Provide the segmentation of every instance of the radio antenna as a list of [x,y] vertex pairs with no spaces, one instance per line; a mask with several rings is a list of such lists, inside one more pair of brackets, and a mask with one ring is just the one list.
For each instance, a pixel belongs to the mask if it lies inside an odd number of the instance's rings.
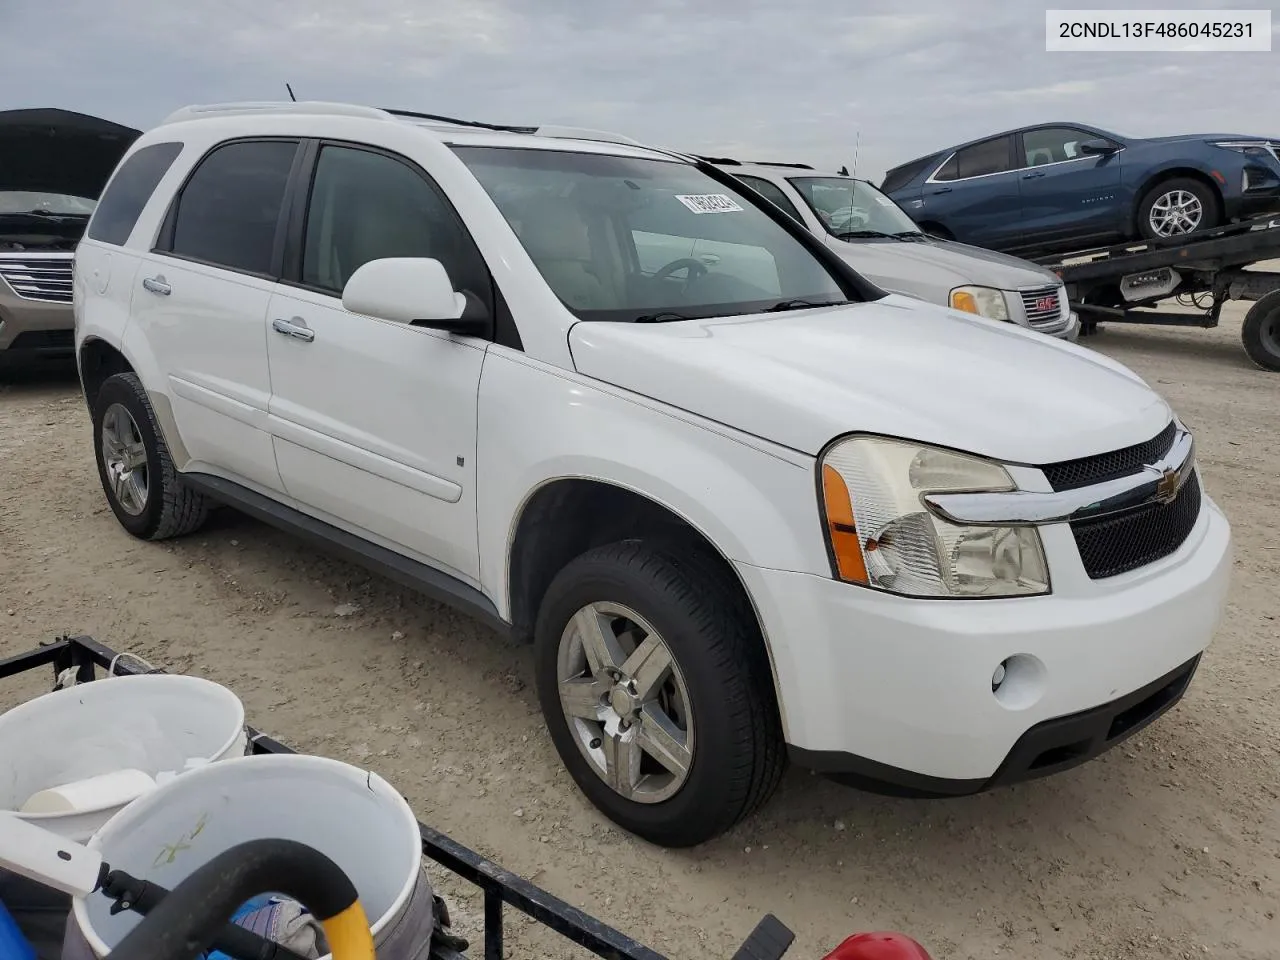
[[297,99],[291,86],[287,81],[286,83],[286,88],[289,94],[291,101],[296,102]]

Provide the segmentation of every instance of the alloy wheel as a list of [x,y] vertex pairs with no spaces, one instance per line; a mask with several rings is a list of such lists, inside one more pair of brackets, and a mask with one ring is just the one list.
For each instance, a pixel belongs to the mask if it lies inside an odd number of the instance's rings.
[[101,431],[101,454],[109,486],[119,507],[130,516],[139,516],[146,507],[149,488],[149,468],[146,450],[137,423],[126,407],[119,403],[113,403],[104,414]]
[[1179,236],[1192,233],[1199,227],[1204,215],[1203,205],[1195,194],[1187,190],[1177,189],[1165,193],[1155,200],[1150,210],[1148,219],[1152,232],[1161,237]]
[[617,794],[636,803],[655,804],[673,797],[689,778],[695,744],[690,694],[678,665],[662,636],[636,612],[620,604],[596,602],[579,609],[562,633],[558,649],[557,677],[560,703],[574,741],[594,772]]

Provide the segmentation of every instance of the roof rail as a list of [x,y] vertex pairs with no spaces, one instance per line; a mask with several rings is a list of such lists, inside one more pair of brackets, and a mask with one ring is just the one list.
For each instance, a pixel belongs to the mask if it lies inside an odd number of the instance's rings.
[[484,129],[501,132],[522,133],[531,134],[536,131],[537,127],[497,124],[455,118],[441,115],[401,109],[387,108],[382,108],[385,113],[398,117],[426,120],[449,125]]
[[736,159],[724,157],[715,157],[699,155],[695,155],[697,159],[713,164],[731,166],[740,166],[743,164]]
[[196,119],[219,116],[272,113],[277,114],[342,116],[375,119],[391,119],[387,111],[372,107],[348,103],[313,101],[245,101],[191,105],[178,109],[161,121],[161,125]]
[[803,163],[789,162],[754,161],[749,161],[760,166],[766,166],[784,168],[789,168],[811,170],[815,169],[811,165]]
[[633,138],[620,134],[580,127],[553,125],[539,125],[534,132],[536,136],[605,142],[647,147],[647,145]]

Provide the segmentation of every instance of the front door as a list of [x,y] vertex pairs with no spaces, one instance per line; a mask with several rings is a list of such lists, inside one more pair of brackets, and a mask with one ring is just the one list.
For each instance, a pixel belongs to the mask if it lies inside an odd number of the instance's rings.
[[1021,134],[1024,166],[1020,173],[1023,231],[1023,243],[1030,245],[1103,237],[1121,232],[1127,212],[1121,201],[1121,154],[1091,155],[1079,152],[1079,144],[1098,137],[1094,134],[1074,128],[1056,127],[1032,129]]
[[320,146],[297,258],[269,305],[267,341],[272,385],[269,422],[280,471],[288,494],[310,513],[408,552],[456,577],[478,582],[475,478],[477,393],[487,342],[355,314],[343,309],[340,291],[361,264],[384,257],[432,257],[443,262],[456,288],[473,295],[492,311],[491,278],[472,240],[429,176],[405,159],[376,150],[334,144]]

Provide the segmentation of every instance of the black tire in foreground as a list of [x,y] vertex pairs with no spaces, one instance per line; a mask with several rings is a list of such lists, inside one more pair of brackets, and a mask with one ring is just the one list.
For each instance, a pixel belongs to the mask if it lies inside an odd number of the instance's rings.
[[702,558],[637,541],[626,541],[595,548],[572,561],[556,576],[542,603],[535,629],[535,670],[539,700],[555,747],[575,782],[592,803],[619,826],[648,841],[666,847],[691,847],[724,833],[761,806],[775,791],[786,765],[785,752],[769,663],[753,614],[730,574]]
[[1255,302],[1246,314],[1242,325],[1241,338],[1246,353],[1257,366],[1270,371],[1280,372],[1280,289],[1267,294]]
[[160,540],[195,532],[208,516],[209,504],[205,497],[183,484],[159,430],[151,403],[139,378],[132,371],[113,375],[104,381],[93,403],[92,412],[95,456],[104,493],[115,515],[126,531],[139,539]]
[[[1141,237],[1148,240],[1173,238],[1195,234],[1219,226],[1222,220],[1222,208],[1214,189],[1200,180],[1184,177],[1167,180],[1155,185],[1142,196],[1137,208],[1137,227]],[[1168,232],[1160,232],[1153,223],[1153,210],[1159,203],[1168,216],[1159,216],[1155,218],[1170,225]],[[1185,211],[1181,217],[1176,214],[1179,210]],[[1194,205],[1188,197],[1194,198]]]

